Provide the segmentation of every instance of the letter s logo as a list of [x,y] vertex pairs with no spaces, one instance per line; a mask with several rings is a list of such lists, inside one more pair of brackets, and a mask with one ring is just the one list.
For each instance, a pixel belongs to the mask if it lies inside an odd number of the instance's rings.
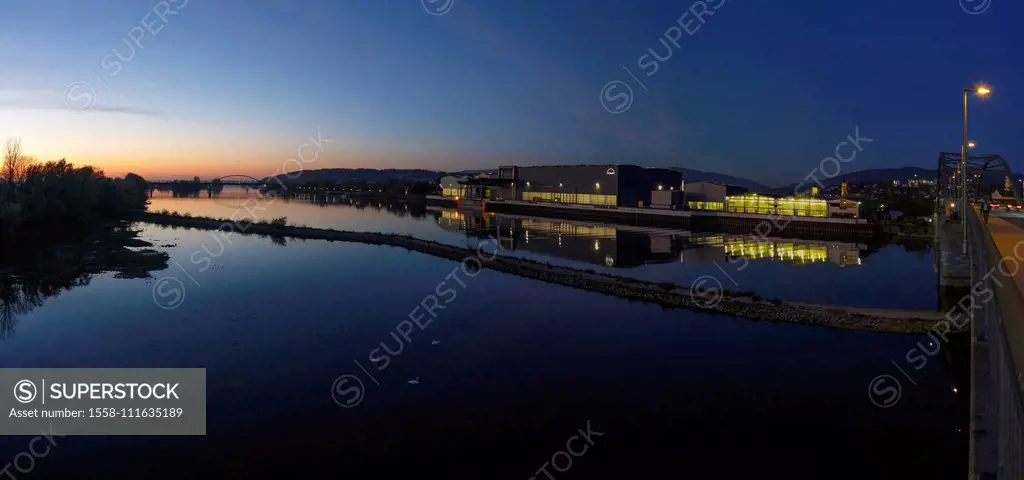
[[14,386],[14,394],[16,399],[21,403],[26,404],[34,401],[37,395],[37,389],[34,383],[28,380],[21,380]]
[[65,107],[70,111],[76,113],[83,113],[89,111],[95,103],[96,99],[96,91],[89,83],[82,81],[76,81],[71,83],[66,87],[63,98]]
[[[610,113],[616,114],[623,113],[631,107],[633,100],[633,92],[630,86],[624,82],[616,80],[608,83],[602,88],[600,98],[601,103],[604,109]],[[613,90],[625,90],[613,95]]]

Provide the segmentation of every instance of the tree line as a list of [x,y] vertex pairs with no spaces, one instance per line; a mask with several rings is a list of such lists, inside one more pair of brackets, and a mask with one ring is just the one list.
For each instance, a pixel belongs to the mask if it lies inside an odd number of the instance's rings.
[[7,232],[22,228],[38,228],[52,226],[72,226],[86,224],[97,219],[145,209],[148,201],[148,184],[141,176],[129,173],[123,178],[107,178],[102,170],[89,166],[77,167],[63,159],[55,161],[42,162],[22,152],[20,139],[11,139],[4,144],[3,161],[0,174],[0,231]]

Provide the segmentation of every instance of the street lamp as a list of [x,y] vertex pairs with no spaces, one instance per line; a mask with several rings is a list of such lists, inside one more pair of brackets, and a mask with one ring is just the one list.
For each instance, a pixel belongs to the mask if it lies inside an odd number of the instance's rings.
[[[963,238],[962,253],[967,255],[967,226],[966,222],[967,212],[967,150],[969,146],[967,135],[967,118],[968,94],[972,89],[963,88],[963,134],[961,168],[961,207],[960,212],[963,231]],[[979,86],[973,90],[976,95],[983,97],[991,93],[991,89],[986,86]]]
[[972,149],[976,147],[976,143],[972,141],[970,142],[968,142],[968,148],[972,148]]

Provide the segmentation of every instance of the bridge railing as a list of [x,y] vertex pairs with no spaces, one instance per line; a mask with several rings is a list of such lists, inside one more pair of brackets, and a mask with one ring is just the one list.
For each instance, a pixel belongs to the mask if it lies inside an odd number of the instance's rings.
[[[1024,296],[1008,273],[1024,276],[1024,259],[1017,258],[1017,251],[1000,252],[988,229],[982,225],[974,209],[969,209],[973,248],[972,290],[976,302],[982,303],[974,316],[974,338],[979,339],[972,348],[978,355],[972,354],[972,381],[976,388],[972,392],[972,416],[981,411],[980,424],[972,427],[971,453],[975,474],[996,473],[996,479],[1024,479]],[[978,293],[993,292],[987,300]],[[987,360],[987,369],[977,367]],[[979,435],[987,436],[986,440],[979,440]]]

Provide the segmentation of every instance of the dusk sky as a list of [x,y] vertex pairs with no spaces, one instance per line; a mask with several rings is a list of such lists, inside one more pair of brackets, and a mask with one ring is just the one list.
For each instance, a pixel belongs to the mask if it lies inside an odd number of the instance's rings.
[[[0,17],[0,138],[21,137],[24,151],[43,160],[60,159],[99,166],[114,176],[134,171],[148,178],[245,174],[261,177],[275,174],[310,136],[334,140],[309,168],[348,167],[458,169],[494,168],[499,164],[626,163],[653,166],[678,166],[742,176],[774,186],[799,182],[859,126],[860,136],[873,139],[843,171],[905,166],[934,167],[939,151],[960,151],[962,88],[983,82],[993,87],[990,99],[970,99],[970,136],[981,153],[1001,153],[1019,173],[1024,169],[1024,2],[1014,0],[794,1],[710,0],[696,8],[714,11],[697,22],[688,2],[609,0],[530,0],[514,2],[471,0],[262,0],[8,0]],[[632,104],[622,113],[609,113],[605,107],[622,108],[621,83],[602,105],[602,87],[618,79],[633,89]],[[656,71],[641,59],[651,48],[662,58]],[[675,24],[679,47],[660,40]]]

